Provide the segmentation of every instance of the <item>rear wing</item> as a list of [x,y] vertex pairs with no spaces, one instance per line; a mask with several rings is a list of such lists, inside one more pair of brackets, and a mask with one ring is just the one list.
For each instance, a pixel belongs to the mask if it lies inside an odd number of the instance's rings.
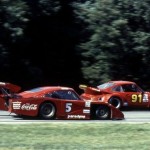
[[92,87],[86,86],[88,85],[81,85],[83,84],[79,85],[79,88],[85,91],[84,92],[84,93],[97,95],[98,93],[98,95],[102,93],[101,92],[100,89]]
[[21,87],[11,83],[1,82],[0,83],[0,88],[5,88],[9,90],[10,90],[10,91],[15,93],[20,91],[21,89]]
[[83,90],[87,90],[85,89],[89,86],[85,85],[81,85],[83,84],[79,85],[79,88]]
[[88,94],[97,95],[104,94],[108,94],[110,93],[106,91],[98,88],[92,87],[86,86],[88,85],[81,85],[83,84],[79,85],[79,88],[85,91],[84,92],[84,93]]

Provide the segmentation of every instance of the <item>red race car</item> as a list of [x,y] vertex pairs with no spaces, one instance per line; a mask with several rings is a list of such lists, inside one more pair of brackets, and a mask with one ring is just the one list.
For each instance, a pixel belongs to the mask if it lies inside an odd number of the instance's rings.
[[8,110],[9,100],[10,98],[14,97],[15,93],[20,91],[21,89],[19,86],[9,83],[0,82],[0,110],[8,111],[6,110]]
[[125,81],[111,81],[97,86],[96,88],[94,87],[89,87],[85,85],[80,85],[79,87],[84,90],[84,93],[80,95],[83,99],[87,99],[96,100],[102,102],[107,102],[111,104],[115,107],[119,109],[124,107],[137,108],[149,108],[150,106],[150,92],[147,92],[141,89],[135,82]]
[[17,114],[21,116],[31,116],[36,117],[38,116],[43,119],[100,119],[98,120],[107,119],[124,119],[124,116],[122,112],[111,105],[111,104],[99,101],[87,100],[83,100],[73,89],[68,87],[52,86],[48,86],[46,87],[40,87],[26,91],[19,93],[16,97],[9,100],[9,112]]

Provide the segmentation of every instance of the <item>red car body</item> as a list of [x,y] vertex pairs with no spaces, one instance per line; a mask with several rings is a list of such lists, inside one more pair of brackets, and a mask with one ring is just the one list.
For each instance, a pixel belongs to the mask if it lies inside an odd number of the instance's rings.
[[9,104],[9,112],[14,113],[21,116],[28,116],[37,117],[37,116],[43,119],[100,119],[98,120],[105,119],[124,119],[124,116],[122,112],[111,105],[111,104],[99,101],[87,100],[83,100],[74,90],[74,89],[68,87],[52,86],[48,86],[46,87],[41,87],[22,92],[18,94],[15,98],[10,99]]
[[96,87],[89,87],[84,85],[80,85],[80,88],[84,90],[84,94],[83,92],[80,96],[84,99],[90,99],[99,101],[103,102],[107,102],[113,105],[114,107],[119,108],[125,107],[138,108],[149,108],[150,106],[150,92],[147,92],[141,89],[135,82],[125,81],[109,81],[111,82],[107,82]]

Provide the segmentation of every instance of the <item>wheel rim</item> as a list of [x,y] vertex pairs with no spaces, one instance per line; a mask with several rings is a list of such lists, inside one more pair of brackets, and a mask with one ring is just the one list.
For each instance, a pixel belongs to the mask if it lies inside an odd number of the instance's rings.
[[48,115],[52,113],[52,108],[50,108],[47,106],[43,108],[43,113],[44,115]]
[[46,103],[42,105],[40,113],[42,117],[46,119],[50,119],[54,117],[55,113],[55,108],[53,104],[49,103]]
[[98,119],[108,119],[109,115],[109,109],[108,108],[104,106],[99,106],[101,107],[98,107],[96,111],[96,115]]

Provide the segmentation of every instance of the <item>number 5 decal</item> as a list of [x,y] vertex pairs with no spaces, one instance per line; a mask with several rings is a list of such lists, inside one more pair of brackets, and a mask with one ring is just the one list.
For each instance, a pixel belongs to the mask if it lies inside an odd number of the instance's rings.
[[72,108],[72,103],[66,103],[66,112],[70,112]]

